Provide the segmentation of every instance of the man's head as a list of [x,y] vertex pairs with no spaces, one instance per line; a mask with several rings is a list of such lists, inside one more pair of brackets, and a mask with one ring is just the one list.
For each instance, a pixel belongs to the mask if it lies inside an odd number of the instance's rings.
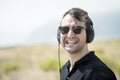
[[61,44],[68,52],[73,53],[78,51],[82,49],[83,49],[83,48],[86,44],[91,42],[93,40],[94,36],[93,24],[90,18],[89,17],[87,12],[81,9],[77,8],[73,8],[71,9],[64,14],[62,20],[60,24],[60,26],[58,30],[58,40]]

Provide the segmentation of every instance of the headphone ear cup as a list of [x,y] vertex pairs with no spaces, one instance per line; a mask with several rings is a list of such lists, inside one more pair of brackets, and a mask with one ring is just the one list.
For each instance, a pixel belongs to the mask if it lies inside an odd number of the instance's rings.
[[60,30],[58,28],[57,33],[57,39],[60,44]]
[[86,38],[86,43],[88,43],[92,42],[94,38],[94,34],[93,23],[91,22],[89,23],[87,23],[86,36],[87,40]]

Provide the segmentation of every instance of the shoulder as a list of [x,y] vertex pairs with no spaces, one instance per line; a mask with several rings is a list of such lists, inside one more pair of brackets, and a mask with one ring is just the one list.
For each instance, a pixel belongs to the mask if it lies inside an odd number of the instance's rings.
[[90,77],[89,75],[89,80],[117,80],[114,73],[108,68],[106,67],[98,67],[94,68],[91,72]]

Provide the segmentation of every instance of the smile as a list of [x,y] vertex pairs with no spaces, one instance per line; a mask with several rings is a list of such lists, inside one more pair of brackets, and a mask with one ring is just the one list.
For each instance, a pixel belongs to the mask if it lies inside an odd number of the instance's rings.
[[70,45],[74,45],[78,43],[78,41],[76,40],[67,40],[66,39],[65,44]]

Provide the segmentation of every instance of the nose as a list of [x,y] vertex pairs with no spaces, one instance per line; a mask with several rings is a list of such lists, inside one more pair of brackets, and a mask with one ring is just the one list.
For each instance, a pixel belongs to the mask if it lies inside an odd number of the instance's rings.
[[73,38],[75,34],[74,33],[72,29],[70,29],[67,36],[70,38]]

